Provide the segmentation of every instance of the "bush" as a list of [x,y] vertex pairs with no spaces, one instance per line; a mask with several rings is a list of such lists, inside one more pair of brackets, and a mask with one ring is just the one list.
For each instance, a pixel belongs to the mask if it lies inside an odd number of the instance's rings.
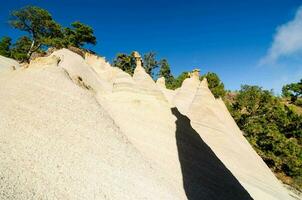
[[225,96],[226,92],[224,88],[224,84],[221,81],[217,74],[212,72],[208,72],[208,73],[200,77],[201,81],[204,77],[205,78],[207,79],[209,88],[215,97],[216,98],[220,97],[223,98]]
[[294,112],[281,102],[280,98],[273,96],[272,91],[263,90],[261,87],[244,85],[236,96],[234,102],[228,105],[228,107],[233,117],[249,142],[266,163],[274,172],[283,174],[283,177],[286,176],[290,178],[293,186],[302,189],[302,186],[299,181],[302,176],[302,149],[301,145],[302,131],[302,116],[301,116]]

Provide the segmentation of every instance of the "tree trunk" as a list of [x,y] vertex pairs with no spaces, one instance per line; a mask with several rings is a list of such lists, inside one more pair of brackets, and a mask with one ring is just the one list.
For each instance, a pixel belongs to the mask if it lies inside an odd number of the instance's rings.
[[35,44],[35,40],[33,38],[33,42],[32,40],[31,46],[27,54],[28,59],[30,59],[31,54],[33,53],[33,49]]

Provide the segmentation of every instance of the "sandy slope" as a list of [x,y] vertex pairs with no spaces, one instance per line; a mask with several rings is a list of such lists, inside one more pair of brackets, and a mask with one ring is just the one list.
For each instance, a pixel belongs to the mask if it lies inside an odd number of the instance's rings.
[[1,73],[5,72],[9,72],[19,68],[20,66],[18,62],[12,59],[8,58],[5,57],[0,55],[0,73],[3,72]]
[[121,132],[114,122],[94,98],[91,92],[78,86],[71,81],[65,70],[56,65],[57,60],[55,58],[47,61],[47,65],[42,61],[38,62],[40,66],[35,64],[26,69],[17,70],[4,77],[0,75],[0,100],[1,104],[0,115],[0,199],[177,199],[164,181],[160,180],[150,164],[135,148]]
[[140,66],[136,68],[133,77],[118,69],[112,67],[102,58],[87,53],[85,59],[69,50],[62,49],[45,58],[39,58],[33,61],[27,69],[20,69],[0,75],[0,131],[0,170],[0,198],[26,199],[30,198],[39,199],[191,199],[290,199],[287,193],[244,138],[221,100],[214,100],[205,83],[201,84],[197,77],[186,79],[182,87],[177,91],[166,90],[162,81],[155,84]]

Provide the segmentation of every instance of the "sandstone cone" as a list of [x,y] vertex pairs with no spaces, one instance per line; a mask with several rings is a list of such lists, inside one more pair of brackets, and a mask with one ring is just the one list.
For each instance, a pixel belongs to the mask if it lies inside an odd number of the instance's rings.
[[186,114],[188,111],[190,105],[196,93],[198,87],[200,83],[199,78],[200,77],[195,74],[193,74],[193,76],[184,80],[181,87],[179,89],[175,95],[174,100],[173,98],[173,103],[178,109],[182,114]]

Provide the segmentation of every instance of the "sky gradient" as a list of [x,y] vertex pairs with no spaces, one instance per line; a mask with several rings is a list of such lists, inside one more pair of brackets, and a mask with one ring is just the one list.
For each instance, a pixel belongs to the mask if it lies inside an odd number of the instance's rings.
[[[200,68],[202,74],[209,71],[217,73],[225,84],[226,89],[234,90],[239,89],[241,84],[249,84],[262,86],[266,89],[274,89],[275,93],[279,93],[283,84],[297,81],[302,78],[302,35],[298,27],[302,27],[302,13],[301,18],[297,16],[299,8],[302,4],[301,0],[268,0],[222,1],[214,0],[210,2],[202,1],[173,1],[167,0],[143,1],[133,0],[127,1],[65,0],[40,1],[36,0],[8,0],[0,8],[0,36],[8,35],[14,38],[24,34],[9,27],[7,23],[10,11],[28,5],[35,5],[49,10],[55,20],[66,27],[72,22],[78,20],[93,27],[98,41],[97,46],[88,47],[105,57],[111,62],[115,55],[120,52],[127,53],[137,49],[141,54],[151,51],[157,52],[157,59],[165,58],[169,61],[173,74],[177,75],[184,71]],[[283,48],[283,54],[278,55],[278,58],[266,62],[275,47],[279,50]],[[291,30],[283,33],[278,27],[283,26],[287,29],[287,24],[296,19],[297,23],[291,26]],[[288,47],[287,42],[292,38],[293,47]],[[298,33],[293,34],[294,30]]]

